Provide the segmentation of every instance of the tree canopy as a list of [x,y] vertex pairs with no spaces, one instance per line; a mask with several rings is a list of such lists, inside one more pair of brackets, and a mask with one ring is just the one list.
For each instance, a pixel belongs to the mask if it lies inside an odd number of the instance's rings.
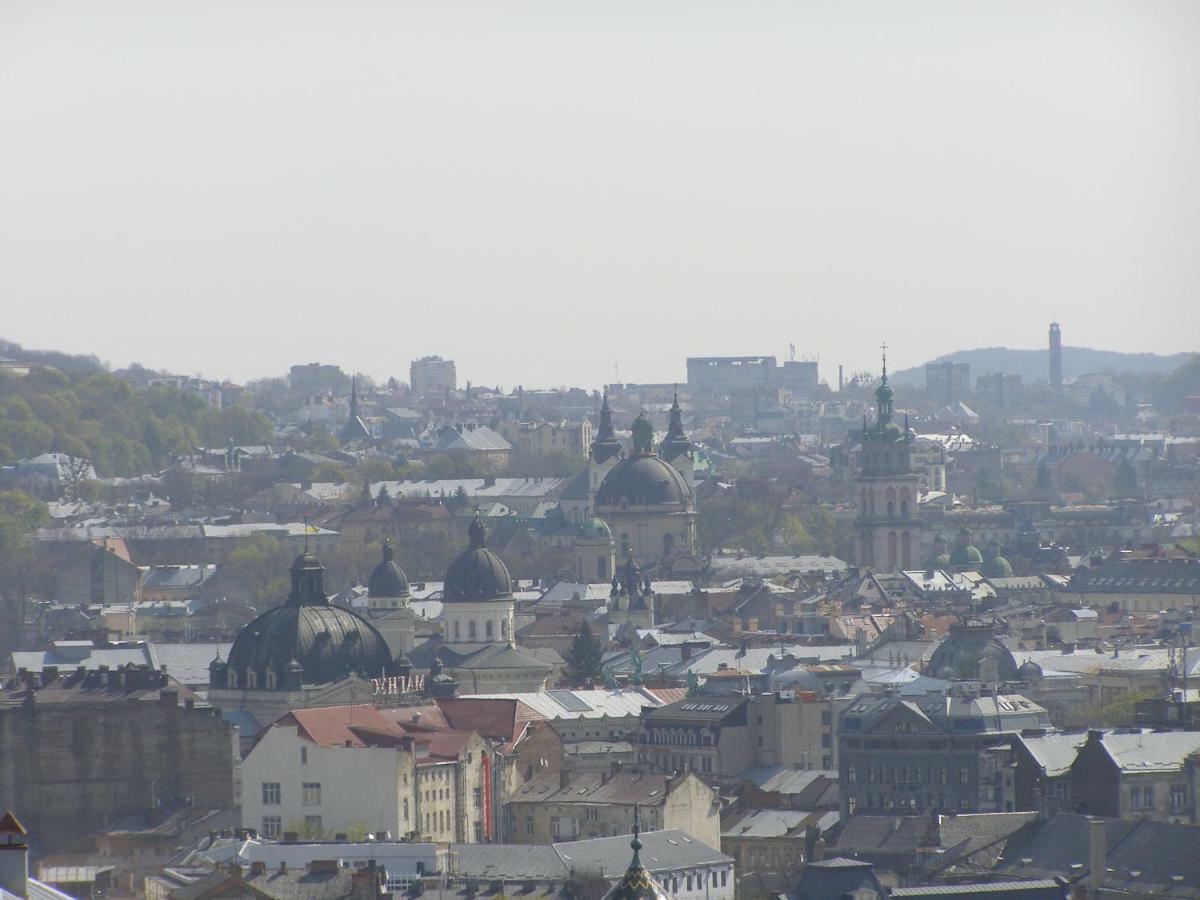
[[51,369],[34,369],[26,378],[0,373],[0,465],[54,450],[89,460],[99,476],[133,476],[159,470],[175,456],[199,446],[220,447],[231,441],[241,444],[267,443],[273,434],[270,421],[264,414],[238,406],[212,410],[198,395],[162,385],[139,391],[129,381],[104,371],[70,375]]

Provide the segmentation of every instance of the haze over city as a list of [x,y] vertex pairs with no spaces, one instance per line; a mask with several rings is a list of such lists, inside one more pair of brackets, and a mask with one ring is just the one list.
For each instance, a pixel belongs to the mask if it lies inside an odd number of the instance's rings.
[[522,0],[8,0],[0,15],[0,900],[1200,900],[1200,319],[1200,3],[1134,0]]
[[429,352],[457,359],[464,379],[511,386],[682,380],[685,355],[819,354],[827,381],[838,366],[875,370],[885,337],[897,368],[978,346],[1044,347],[1046,322],[1062,320],[1069,345],[1167,353],[1195,349],[1200,328],[1199,7],[1193,3],[604,3],[354,3],[67,4],[7,2],[0,11],[0,179],[0,291],[5,339],[238,382],[284,372],[298,360],[323,360],[378,377],[403,376],[408,360]]

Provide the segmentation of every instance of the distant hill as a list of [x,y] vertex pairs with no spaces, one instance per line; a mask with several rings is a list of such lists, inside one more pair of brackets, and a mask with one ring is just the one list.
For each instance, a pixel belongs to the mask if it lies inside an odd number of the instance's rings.
[[[1132,353],[1063,346],[1063,375],[1069,377],[1100,372],[1142,372],[1168,374],[1188,361],[1192,354],[1186,353],[1163,355],[1148,353]],[[991,347],[966,350],[942,355],[930,362],[952,361],[968,363],[971,368],[972,385],[979,375],[1000,372],[1020,375],[1026,383],[1048,380],[1048,349],[1013,349],[1001,347]],[[891,373],[893,382],[924,386],[924,365]]]

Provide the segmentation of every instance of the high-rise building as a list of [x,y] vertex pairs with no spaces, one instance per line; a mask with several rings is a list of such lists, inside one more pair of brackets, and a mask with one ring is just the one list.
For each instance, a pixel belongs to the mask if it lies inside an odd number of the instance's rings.
[[1052,322],[1049,329],[1049,379],[1051,387],[1055,389],[1061,389],[1063,381],[1061,332],[1058,322]]
[[970,389],[970,364],[948,361],[927,363],[925,367],[926,391],[930,397],[940,402],[951,403],[964,399]]
[[410,366],[410,386],[413,392],[419,396],[457,390],[455,362],[451,360],[445,360],[438,356],[427,356],[412,362]]

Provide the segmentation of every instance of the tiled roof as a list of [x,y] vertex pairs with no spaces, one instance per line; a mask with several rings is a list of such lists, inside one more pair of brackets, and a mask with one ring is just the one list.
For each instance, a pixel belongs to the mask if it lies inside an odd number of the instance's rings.
[[361,747],[376,745],[380,740],[395,741],[409,736],[408,732],[390,716],[373,706],[361,705],[342,706],[293,710],[277,720],[276,725],[297,725],[303,737],[322,747],[346,746]]

